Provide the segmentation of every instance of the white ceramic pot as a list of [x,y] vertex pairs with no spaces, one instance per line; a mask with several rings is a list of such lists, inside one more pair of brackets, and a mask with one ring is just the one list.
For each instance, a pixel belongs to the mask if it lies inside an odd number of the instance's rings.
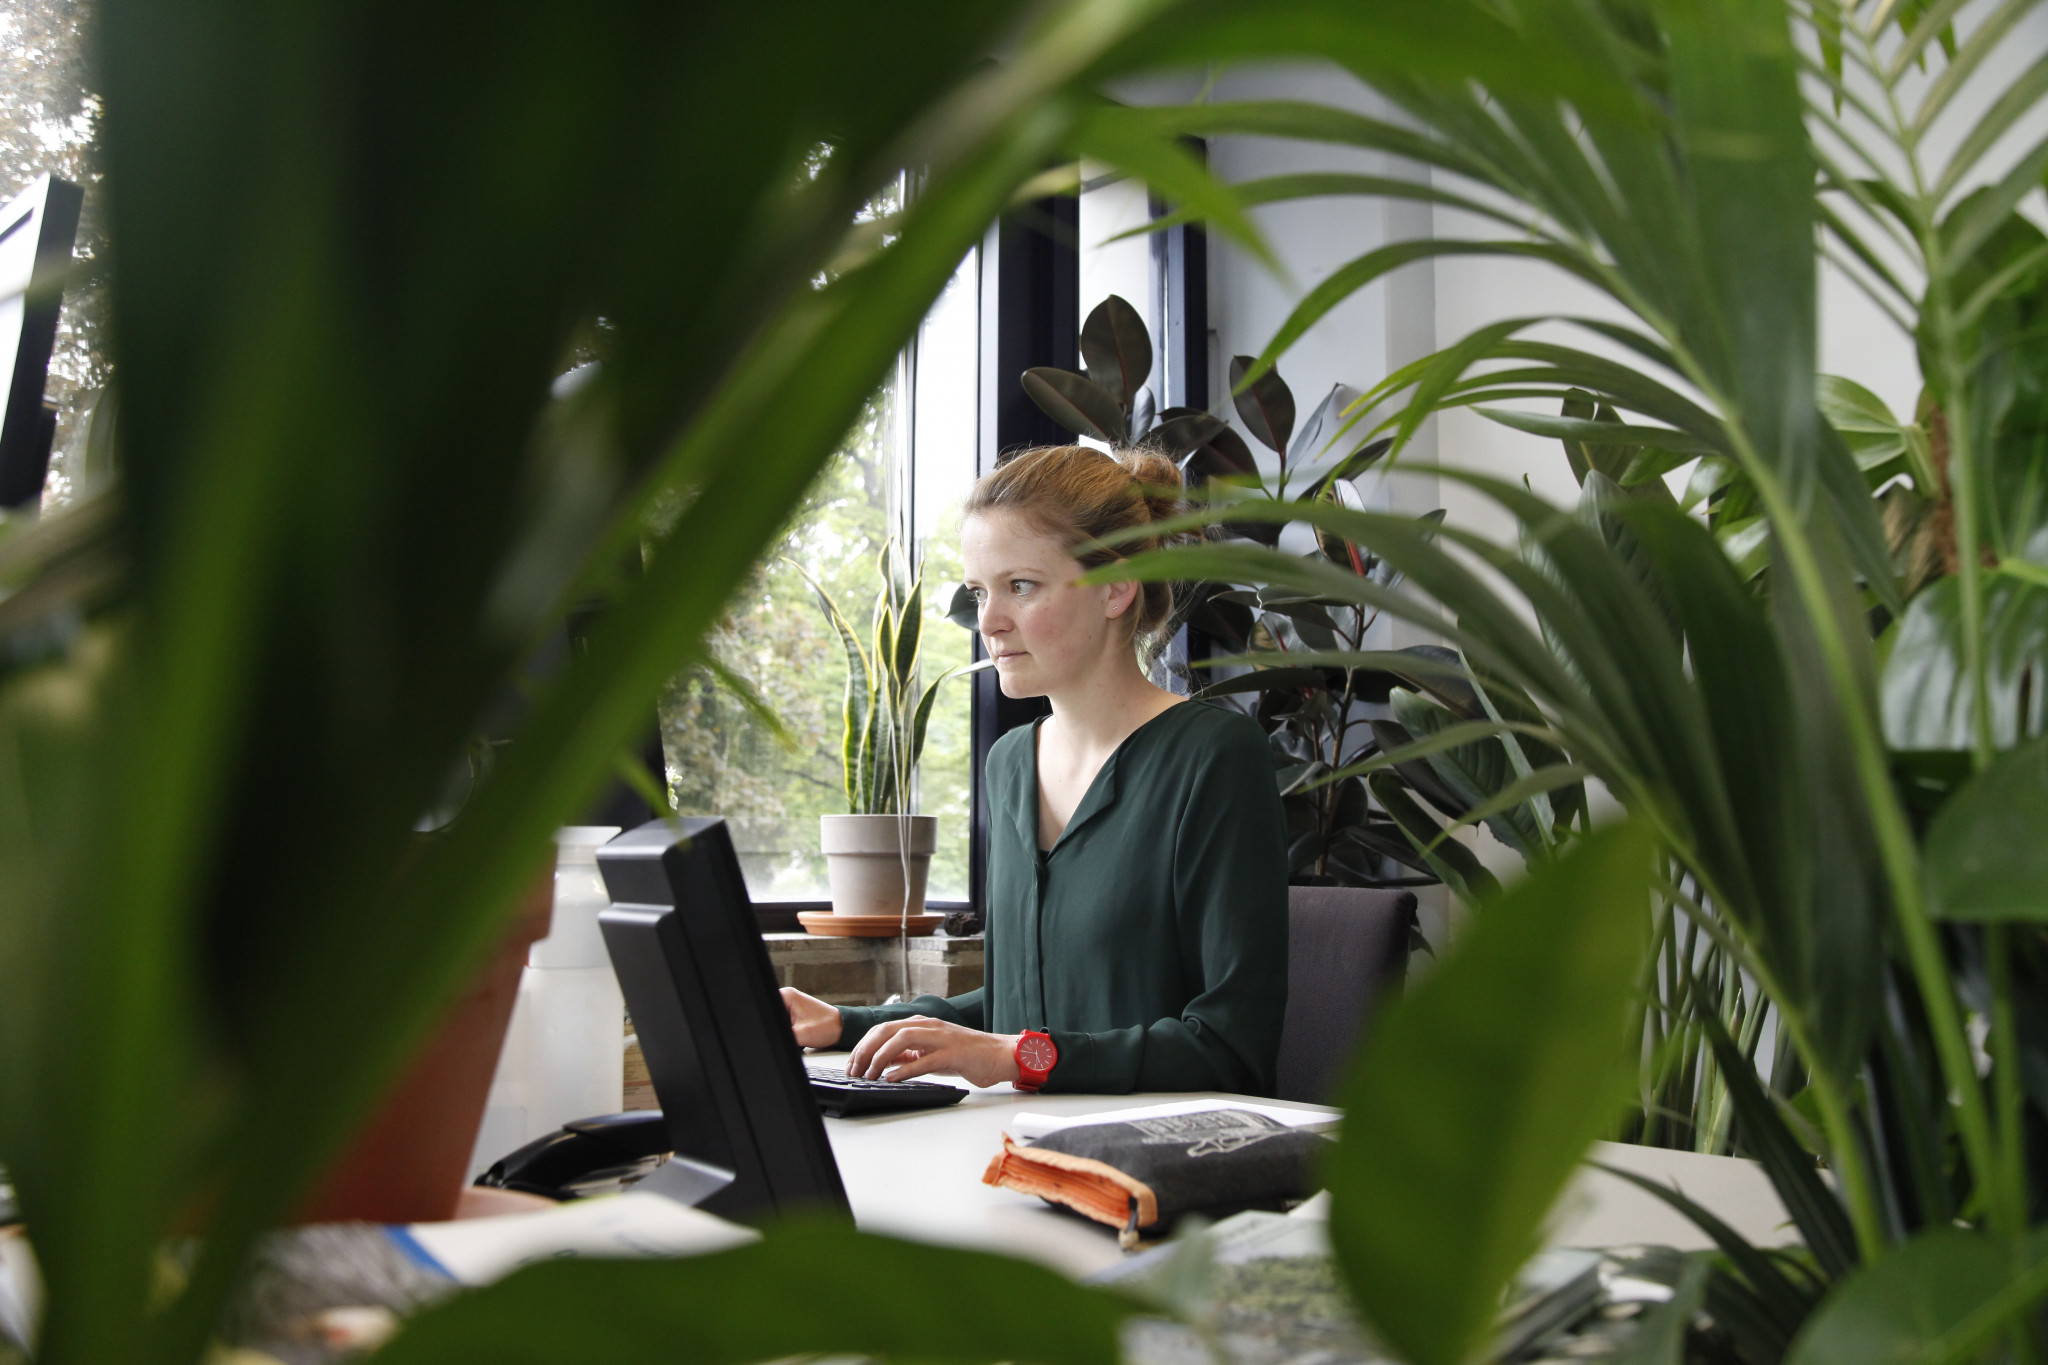
[[928,815],[823,815],[821,819],[821,847],[826,859],[834,913],[842,915],[899,915],[923,913],[930,860],[936,846],[937,817]]

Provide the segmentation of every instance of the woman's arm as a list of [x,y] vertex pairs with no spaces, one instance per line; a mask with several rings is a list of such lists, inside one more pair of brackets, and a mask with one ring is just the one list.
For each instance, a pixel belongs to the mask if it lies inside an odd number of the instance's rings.
[[[839,1031],[835,1037],[825,1038],[822,1030],[814,1034],[822,1040],[808,1043],[802,1035],[800,1023],[792,1006],[792,1024],[799,1028],[799,1042],[806,1046],[851,1049],[875,1024],[917,1016],[928,1017],[978,1030],[984,1028],[983,988],[977,988],[958,996],[947,998],[929,995],[891,1005],[837,1007]],[[785,987],[783,994],[786,1002],[795,993]]]

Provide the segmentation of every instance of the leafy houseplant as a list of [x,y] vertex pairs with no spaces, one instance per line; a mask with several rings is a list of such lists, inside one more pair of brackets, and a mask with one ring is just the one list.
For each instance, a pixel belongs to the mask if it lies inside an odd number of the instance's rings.
[[[2040,66],[2002,60],[2026,2],[1983,7],[1739,2],[1708,6],[1544,6],[1581,52],[1611,71],[1606,94],[1536,101],[1483,82],[1375,81],[1407,121],[1280,103],[1132,112],[1158,130],[1289,135],[1392,153],[1433,167],[1430,183],[1375,177],[1283,177],[1238,187],[1247,203],[1352,190],[1450,205],[1512,228],[1513,237],[1390,243],[1331,273],[1280,330],[1262,366],[1340,299],[1405,262],[1428,256],[1513,255],[1550,263],[1611,296],[1627,320],[1574,319],[1603,349],[1528,338],[1534,317],[1493,324],[1390,376],[1352,412],[1401,396],[1389,425],[1398,448],[1430,414],[1454,407],[1549,399],[1561,415],[1483,408],[1485,416],[1570,442],[1584,475],[1579,517],[1506,482],[1451,471],[1517,519],[1521,545],[1328,505],[1231,500],[1207,520],[1300,519],[1373,548],[1420,590],[1400,593],[1251,545],[1209,545],[1118,565],[1108,576],[1214,579],[1349,597],[1443,634],[1482,684],[1505,678],[1532,701],[1534,718],[1490,717],[1502,735],[1526,724],[1567,759],[1523,778],[1524,796],[1595,776],[1658,838],[1656,973],[1638,979],[1674,1031],[1662,1040],[1635,1033],[1633,1064],[1671,1046],[1701,1058],[1721,1130],[1762,1161],[1806,1243],[1788,1256],[1753,1249],[1675,1191],[1660,1190],[1717,1241],[1692,1292],[1661,1318],[1667,1358],[1819,1361],[2038,1358],[2031,1313],[2048,1281],[2040,1214],[2048,1164],[2039,829],[2048,824],[2048,754],[2030,680],[2042,677],[2043,449],[2036,436],[2043,369],[2034,330],[2048,249],[2018,205],[2038,189],[2048,144],[2034,143],[2003,169],[1985,159],[2048,92]],[[1832,255],[1916,341],[1926,390],[1909,424],[1814,370],[1817,252]],[[1686,515],[1656,480],[1701,454],[1708,525]],[[1754,1049],[1767,1014],[1781,1041],[1767,1075]],[[1872,478],[1910,475],[1906,499],[1887,489],[1882,517]]]
[[927,873],[936,842],[936,816],[912,814],[916,775],[935,698],[947,679],[989,666],[987,660],[950,669],[919,691],[918,676],[923,624],[923,574],[907,577],[891,542],[878,553],[877,569],[882,585],[873,610],[869,644],[864,644],[824,588],[798,565],[843,648],[847,665],[841,759],[849,814],[820,816],[836,915],[899,915],[906,924],[913,909],[922,914]]

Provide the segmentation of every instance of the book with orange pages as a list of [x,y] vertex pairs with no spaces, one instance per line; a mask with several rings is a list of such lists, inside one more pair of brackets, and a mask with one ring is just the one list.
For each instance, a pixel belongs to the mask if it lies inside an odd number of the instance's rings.
[[1135,1241],[1140,1232],[1164,1231],[1180,1214],[1198,1211],[1215,1214],[1256,1207],[1272,1207],[1314,1193],[1316,1160],[1329,1145],[1329,1139],[1244,1109],[1217,1109],[1063,1128],[1027,1145],[1007,1136],[983,1177],[985,1183],[1037,1196],[1119,1230],[1125,1243]]

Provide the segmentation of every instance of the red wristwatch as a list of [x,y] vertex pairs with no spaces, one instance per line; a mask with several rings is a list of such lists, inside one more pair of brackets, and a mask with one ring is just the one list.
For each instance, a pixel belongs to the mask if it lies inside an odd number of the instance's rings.
[[1020,1073],[1013,1085],[1018,1091],[1035,1092],[1043,1086],[1058,1061],[1057,1048],[1048,1033],[1027,1030],[1021,1034],[1015,1046],[1014,1056]]

